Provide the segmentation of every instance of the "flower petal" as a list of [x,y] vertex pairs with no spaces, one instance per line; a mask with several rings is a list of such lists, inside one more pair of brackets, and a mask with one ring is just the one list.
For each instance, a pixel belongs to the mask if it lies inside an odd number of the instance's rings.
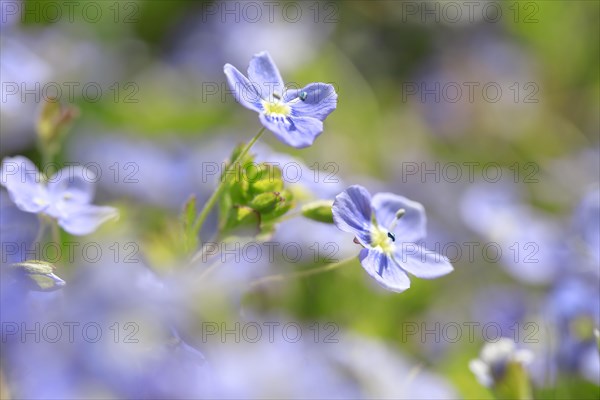
[[410,280],[406,273],[400,268],[387,256],[384,253],[374,249],[362,249],[359,256],[361,264],[368,274],[376,280],[380,285],[389,290],[396,292],[402,292],[410,287]]
[[493,383],[493,380],[491,376],[491,372],[489,366],[482,361],[478,359],[474,359],[469,362],[469,368],[476,378],[480,384],[486,387],[491,387]]
[[372,211],[371,204],[371,197],[368,191],[364,187],[357,185],[353,185],[336,196],[335,200],[332,207],[332,211],[335,224],[340,230],[355,234],[364,246],[369,246],[370,240],[371,218]]
[[60,170],[48,180],[47,189],[52,203],[65,200],[77,204],[89,204],[93,198],[95,190],[94,189],[95,174],[80,165],[72,168],[65,168]]
[[373,198],[372,204],[375,211],[376,219],[379,225],[388,230],[396,219],[396,214],[400,209],[404,209],[405,213],[398,221],[393,231],[397,239],[403,242],[417,242],[426,237],[426,217],[424,208],[420,203],[413,201],[401,196],[390,193],[378,193]]
[[262,111],[261,98],[255,86],[238,70],[233,66],[227,63],[224,67],[224,72],[227,78],[228,83],[233,93],[236,100],[243,106],[254,111],[260,112]]
[[270,99],[273,93],[275,92],[281,95],[283,94],[284,84],[278,69],[268,52],[263,51],[255,55],[250,61],[248,71],[248,77],[250,81],[256,88],[263,99]]
[[274,134],[279,140],[288,145],[295,148],[305,148],[311,146],[316,138],[323,132],[323,123],[315,118],[303,117],[298,117],[293,119],[281,117],[276,117],[268,116],[264,114],[260,114],[261,123]]
[[414,243],[405,242],[403,243],[398,243],[394,255],[394,261],[405,271],[417,277],[424,279],[434,279],[452,272],[453,268],[448,259],[444,256],[433,251],[427,249]]
[[86,235],[93,232],[103,223],[110,219],[118,217],[118,212],[114,207],[87,205],[73,205],[70,210],[62,215],[58,220],[59,225],[67,232],[73,235]]
[[0,182],[8,191],[10,198],[21,211],[36,213],[45,209],[50,204],[48,193],[45,187],[41,182],[41,176],[35,165],[27,158],[20,156],[8,157],[3,160],[0,174],[1,178]]
[[[336,109],[337,105],[337,93],[332,85],[323,83],[312,83],[299,90],[287,90],[283,99],[287,102],[298,99],[292,106],[293,115],[301,116],[302,117],[306,116],[318,119],[324,121],[328,115]],[[304,100],[299,99],[303,93],[305,96]]]

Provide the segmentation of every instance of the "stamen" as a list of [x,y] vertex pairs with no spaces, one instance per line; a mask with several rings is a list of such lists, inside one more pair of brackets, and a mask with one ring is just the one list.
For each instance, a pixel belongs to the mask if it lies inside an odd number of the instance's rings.
[[405,209],[399,209],[396,213],[395,217],[397,218],[394,220],[389,228],[389,230],[394,230],[399,219],[403,217],[405,215],[406,211]]
[[305,91],[301,91],[303,92],[300,92],[299,97],[301,101],[305,101],[308,95],[309,94]]
[[274,98],[278,100],[281,100],[281,97],[278,93],[274,92],[273,95]]
[[391,239],[392,239],[393,242],[395,242],[395,235],[393,233],[389,232],[388,231],[387,236]]

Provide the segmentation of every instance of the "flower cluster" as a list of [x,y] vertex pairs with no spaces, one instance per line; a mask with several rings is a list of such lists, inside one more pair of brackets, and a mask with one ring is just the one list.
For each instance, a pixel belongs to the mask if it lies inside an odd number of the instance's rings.
[[[62,360],[58,369],[74,369],[83,386],[99,378],[109,392],[130,397],[222,397],[333,396],[360,397],[365,395],[350,380],[347,373],[379,382],[377,388],[368,389],[367,396],[419,396],[422,382],[432,386],[430,393],[454,396],[454,391],[428,373],[395,389],[393,375],[375,376],[363,361],[364,356],[301,343],[300,347],[288,343],[260,348],[265,364],[254,370],[257,349],[239,348],[232,358],[229,348],[210,348],[201,352],[181,338],[186,329],[177,322],[190,316],[180,316],[188,307],[184,300],[212,294],[205,279],[219,261],[206,256],[211,243],[203,239],[208,230],[216,240],[225,242],[242,235],[261,240],[276,235],[280,224],[293,223],[296,228],[311,223],[353,234],[361,249],[358,258],[367,273],[386,289],[400,293],[410,287],[408,274],[427,279],[440,277],[454,270],[448,260],[420,244],[426,233],[425,211],[421,204],[391,193],[379,193],[372,197],[364,187],[353,185],[340,193],[317,188],[310,182],[290,182],[279,167],[269,168],[269,158],[292,159],[269,152],[263,159],[250,151],[266,128],[284,143],[295,148],[309,147],[323,131],[323,121],[337,108],[337,94],[331,84],[311,83],[300,89],[286,88],[276,66],[268,53],[263,52],[252,57],[247,78],[228,63],[223,69],[237,101],[258,114],[263,128],[247,145],[236,147],[227,160],[217,186],[201,207],[195,194],[188,198],[179,219],[181,230],[174,234],[177,243],[167,243],[185,272],[168,280],[153,272],[151,266],[103,259],[103,268],[97,269],[83,262],[77,273],[78,279],[61,278],[55,274],[63,266],[41,259],[18,259],[6,268],[6,279],[2,280],[2,307],[11,320],[20,321],[24,327],[33,320],[53,321],[68,317],[78,320],[84,315],[95,315],[95,326],[113,331],[115,343],[102,342],[94,350],[86,331],[75,355],[62,358],[61,346],[43,342],[38,353],[27,347],[12,346],[6,357],[16,372],[29,369],[20,363],[23,357],[52,371],[54,366],[46,366],[48,357]],[[83,167],[68,167],[46,177],[26,156],[13,156],[2,160],[1,181],[14,207],[24,214],[38,216],[39,231],[35,239],[27,235],[27,244],[44,241],[46,228],[51,225],[54,240],[61,241],[59,227],[71,235],[88,235],[119,214],[114,207],[93,205],[95,176]],[[41,157],[45,162],[60,154],[60,142],[66,126],[59,106],[54,104],[42,114],[39,131]],[[76,385],[67,387],[56,384],[57,380],[45,376],[40,378],[43,388],[29,386],[20,380],[15,381],[17,393],[25,397],[81,397],[87,390]],[[409,364],[381,344],[345,334],[345,340],[365,348],[395,374],[407,374]],[[137,316],[136,323],[124,322],[123,328],[146,329],[143,350],[122,346],[114,319],[121,314]],[[314,351],[309,372],[298,375],[298,382],[275,392],[269,384],[256,383],[258,378],[290,374],[304,365],[301,356]],[[49,309],[29,313],[28,292],[52,296]],[[260,171],[251,179],[238,179],[239,166],[256,165]],[[312,275],[356,260],[356,252],[349,259],[299,273]],[[205,221],[215,204],[218,208],[216,227],[206,228]],[[248,282],[237,262],[236,279],[253,288],[258,280]],[[216,360],[210,366],[206,363],[205,352]],[[314,239],[316,234],[306,227],[305,236]],[[262,274],[263,270],[249,263],[246,267]],[[221,293],[230,291],[209,280]],[[103,354],[101,360],[89,355],[95,351]],[[60,330],[60,324],[49,322],[44,324]],[[281,361],[291,362],[282,370]],[[230,286],[236,280],[228,277],[227,282]],[[11,335],[10,344],[18,340]]]

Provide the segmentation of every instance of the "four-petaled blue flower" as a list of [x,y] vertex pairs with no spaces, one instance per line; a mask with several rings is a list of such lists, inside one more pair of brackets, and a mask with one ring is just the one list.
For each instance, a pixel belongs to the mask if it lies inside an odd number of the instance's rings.
[[354,233],[358,242],[365,248],[360,251],[359,258],[364,269],[382,286],[391,291],[402,292],[410,287],[410,281],[407,272],[420,278],[433,279],[449,273],[454,269],[446,257],[429,250],[417,243],[426,236],[426,219],[424,209],[421,204],[391,193],[379,193],[372,197],[364,187],[355,184],[336,196],[332,209],[335,225],[344,232]]
[[26,158],[21,156],[4,158],[2,165],[0,183],[7,188],[10,198],[22,212],[41,213],[53,217],[64,230],[73,235],[85,235],[93,232],[106,220],[119,216],[115,208],[104,206],[97,206],[90,204],[94,194],[94,188],[91,180],[95,179],[92,173],[82,167],[69,167],[61,170],[47,180],[47,185],[42,182],[40,173],[32,162]]
[[337,95],[332,85],[323,83],[311,83],[301,89],[286,89],[277,67],[267,52],[262,52],[255,55],[250,62],[248,70],[248,78],[229,63],[223,67],[229,84],[237,101],[246,108],[256,111],[260,114],[259,118],[264,127],[270,130],[282,142],[295,148],[303,148],[312,145],[314,141],[323,131],[323,122],[326,118],[337,106]]

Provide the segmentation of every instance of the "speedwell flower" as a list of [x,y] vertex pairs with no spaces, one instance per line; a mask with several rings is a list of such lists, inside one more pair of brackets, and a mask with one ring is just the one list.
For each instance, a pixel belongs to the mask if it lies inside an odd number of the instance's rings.
[[260,120],[264,127],[273,132],[278,139],[286,144],[296,148],[302,148],[310,146],[323,130],[323,122],[326,118],[337,106],[337,95],[332,85],[323,83],[311,83],[301,89],[286,89],[278,69],[267,52],[262,52],[255,55],[250,61],[247,78],[238,70],[228,63],[223,67],[229,84],[237,101],[245,107],[259,113]]
[[401,292],[411,287],[407,272],[420,278],[431,279],[447,274],[454,269],[447,258],[425,248],[417,243],[425,237],[426,229],[426,219],[424,209],[421,204],[391,193],[379,193],[372,197],[363,186],[354,185],[336,196],[332,209],[335,225],[344,232],[354,233],[358,242],[365,248],[360,251],[359,258],[364,269],[382,286],[389,290]]
[[40,178],[41,174],[30,160],[21,156],[5,158],[2,163],[0,183],[7,189],[11,199],[20,210],[37,214],[41,213],[53,217],[64,230],[73,235],[85,235],[93,232],[104,222],[117,216],[118,212],[115,208],[90,204],[94,194],[93,179],[92,173],[81,167],[64,168],[48,179],[47,184],[42,183]]

